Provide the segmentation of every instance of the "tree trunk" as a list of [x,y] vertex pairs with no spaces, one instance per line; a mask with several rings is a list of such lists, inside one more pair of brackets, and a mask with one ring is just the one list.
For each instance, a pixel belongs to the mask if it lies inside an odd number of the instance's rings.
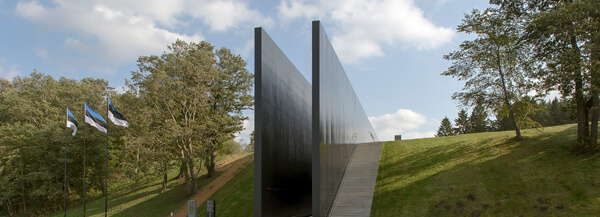
[[598,150],[598,123],[600,116],[600,103],[599,101],[600,83],[600,39],[596,38],[595,40],[592,40],[591,62],[592,66],[591,68],[592,88],[592,113],[590,139],[590,145],[589,149],[593,152]]
[[[184,173],[186,185],[186,191],[188,196],[192,195],[191,194],[191,190],[192,190],[190,185],[191,181],[191,179],[190,174],[186,171],[188,170],[186,169]],[[187,160],[182,163],[187,164]],[[185,167],[187,168],[187,165]]]
[[[578,123],[577,138],[577,146],[579,150],[575,151],[582,151],[581,148],[586,146],[588,142],[589,135],[587,118],[586,105],[583,94],[583,80],[579,58],[573,70],[575,83],[575,97],[577,109],[577,119]],[[580,56],[581,53],[577,44],[576,40],[573,35],[571,38],[571,45],[575,54]]]
[[163,176],[162,190],[164,193],[167,189],[168,179],[168,175],[166,171],[165,173],[164,171]]
[[185,175],[184,173],[186,172],[187,168],[186,166],[187,164],[185,160],[185,158],[184,153],[182,148],[181,153],[181,165],[179,169],[180,169],[178,175],[173,179],[178,179]]
[[207,176],[210,178],[214,176],[216,171],[215,165],[216,155],[216,151],[210,151],[207,156],[207,158],[205,161],[205,166],[207,169]]
[[514,113],[512,107],[509,102],[506,102],[508,106],[509,112],[509,117],[511,120],[515,129],[515,131],[516,135],[515,140],[520,141],[522,140],[522,137],[519,126],[518,125],[514,116]]
[[592,113],[591,121],[590,134],[590,150],[592,151],[597,149],[598,144],[597,139],[598,141],[598,123],[600,116],[599,107],[598,92],[597,90],[592,93],[592,109],[591,107]]
[[138,175],[136,174],[138,174],[139,160],[139,144],[137,144],[137,148],[136,161],[136,165],[134,170],[134,174]]
[[500,62],[500,57],[498,57],[498,70],[500,75],[503,94],[504,101],[509,111],[509,118],[512,122],[515,129],[515,131],[516,135],[515,140],[520,141],[522,140],[522,138],[519,126],[516,121],[514,114],[513,109],[508,96],[508,93],[504,76],[504,71],[503,73],[502,65]]
[[13,213],[10,207],[11,205],[10,204],[10,200],[8,200],[6,204],[7,210],[10,216],[13,216]]
[[194,171],[194,167],[193,158],[190,157],[192,156],[189,156],[188,161],[188,171],[191,178],[189,184],[190,190],[188,194],[188,195],[192,195],[196,193],[197,191],[197,179]]

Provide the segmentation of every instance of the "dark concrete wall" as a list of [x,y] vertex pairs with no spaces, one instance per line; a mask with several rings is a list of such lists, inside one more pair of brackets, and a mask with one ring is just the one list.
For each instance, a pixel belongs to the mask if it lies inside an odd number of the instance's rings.
[[312,34],[312,109],[313,148],[312,153],[312,179],[313,187],[312,211],[314,216],[326,216],[330,210],[344,172],[355,144],[378,141],[376,134],[334,50],[328,37],[319,21],[313,21]]
[[264,217],[306,215],[311,213],[311,141],[312,136],[311,125],[311,110],[312,106],[311,87],[308,82],[262,28],[255,28],[255,157],[255,165],[254,192],[255,196],[254,215]]

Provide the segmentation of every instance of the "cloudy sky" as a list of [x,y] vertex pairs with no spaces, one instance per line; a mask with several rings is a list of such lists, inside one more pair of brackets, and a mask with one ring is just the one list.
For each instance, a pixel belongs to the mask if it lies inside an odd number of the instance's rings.
[[[333,43],[360,100],[381,140],[393,140],[393,135],[401,134],[404,139],[432,137],[445,115],[454,120],[459,105],[450,96],[464,85],[452,78],[439,76],[450,64],[441,57],[458,48],[459,43],[474,36],[455,33],[464,15],[474,8],[488,8],[487,0],[323,0],[319,1],[289,0],[257,1],[252,0],[86,0],[18,1],[0,0],[0,70],[0,77],[10,79],[16,76],[28,76],[34,69],[57,78],[61,76],[78,79],[86,77],[103,78],[109,81],[111,86],[121,88],[135,69],[138,56],[159,55],[178,38],[188,41],[207,41],[218,47],[227,47],[248,61],[248,69],[253,73],[253,27],[262,26],[310,82],[311,20],[320,20]],[[249,110],[250,121],[245,123],[246,129],[238,139],[248,142],[247,134],[253,130],[253,113]]]

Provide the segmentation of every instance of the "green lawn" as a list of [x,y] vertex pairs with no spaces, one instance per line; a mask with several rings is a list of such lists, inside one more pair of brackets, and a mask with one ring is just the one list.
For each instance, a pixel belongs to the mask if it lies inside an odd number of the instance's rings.
[[[542,130],[524,130],[525,141],[513,142],[514,132],[493,132],[446,137],[389,142],[384,142],[371,214],[378,217],[383,216],[598,216],[600,212],[600,154],[589,156],[576,156],[571,154],[570,149],[575,139],[576,125],[546,127]],[[147,184],[122,184],[120,194],[112,194],[109,201],[112,216],[166,216],[186,202],[185,187],[181,182],[171,181],[167,192],[160,193],[160,179],[139,182]],[[238,175],[209,198],[217,201],[217,216],[253,216],[253,160],[238,170]],[[92,202],[88,202],[88,214],[95,216],[103,216],[104,201],[101,197]],[[82,209],[81,204],[71,204],[68,216],[81,216]],[[198,215],[205,215],[206,205],[205,201],[199,201]],[[210,180],[202,175],[199,186],[205,186]],[[54,216],[62,216],[61,212]]]
[[371,216],[596,216],[600,215],[600,154],[589,156],[576,156],[571,154],[570,149],[575,140],[576,132],[576,125],[566,125],[541,129],[524,130],[525,141],[513,142],[514,131],[472,134],[438,138],[385,142],[382,151],[372,208]]
[[[157,177],[148,179],[132,180],[119,179],[110,182],[111,188],[108,203],[109,208],[108,215],[118,217],[127,217],[140,216],[149,217],[156,216],[165,217],[187,203],[186,189],[184,180],[171,180],[178,174],[178,168],[173,168],[168,175],[169,179],[167,191],[162,193],[162,177]],[[101,192],[92,192],[87,195],[96,195],[96,197],[86,199],[86,216],[104,216],[104,197],[100,196]],[[83,216],[83,209],[82,200],[77,202],[68,204],[67,216]],[[222,173],[218,172],[215,177],[209,179],[206,175],[206,169],[203,168],[198,179],[198,188],[201,189]],[[230,156],[219,156],[216,163],[218,163]],[[60,217],[64,215],[63,212],[54,213],[53,217]]]
[[[216,200],[216,216],[231,217],[248,217],[253,216],[253,212],[254,194],[253,189],[254,179],[254,160],[248,162],[243,166],[234,178],[214,193],[210,200]],[[198,216],[206,216],[206,202],[204,202],[197,209]]]

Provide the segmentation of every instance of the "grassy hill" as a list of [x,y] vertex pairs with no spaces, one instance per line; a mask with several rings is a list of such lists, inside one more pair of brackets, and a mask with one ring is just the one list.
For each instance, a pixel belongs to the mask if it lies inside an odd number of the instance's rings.
[[[161,192],[162,184],[162,177],[155,177],[153,178],[138,180],[116,180],[111,182],[111,189],[108,202],[109,210],[108,216],[130,217],[135,216],[141,216],[150,217],[155,216],[163,217],[168,215],[187,203],[186,189],[184,180],[177,180],[173,179],[168,182],[168,188],[166,192]],[[101,193],[95,192],[97,196],[93,198],[88,198],[86,212],[86,216],[104,216],[104,197],[100,196]],[[68,204],[67,216],[83,216],[83,209],[82,200],[77,202]],[[218,177],[223,172],[217,172],[216,176],[211,178],[207,178],[205,169],[202,169],[199,175],[198,182],[198,189],[202,188]],[[217,165],[229,161],[234,158],[239,157],[239,155],[233,155],[229,156],[218,156],[217,161]],[[248,165],[253,163],[247,163],[244,167],[237,172],[238,176],[245,177],[242,172],[248,170]],[[169,178],[176,176],[178,172],[178,168],[173,168],[169,173]],[[64,216],[63,212],[54,213],[53,217]],[[229,183],[236,183],[238,182],[235,178]],[[252,189],[250,189],[250,194],[252,194]],[[253,213],[251,209],[249,213]],[[252,206],[252,201],[249,205]]]
[[600,215],[600,155],[586,156],[575,156],[570,153],[571,144],[575,142],[576,130],[575,124],[524,131],[525,141],[513,142],[514,131],[472,134],[438,138],[386,142],[383,147],[372,209],[371,216],[596,216]]
[[[511,139],[514,135],[513,131],[472,134],[448,137],[386,142],[383,147],[372,209],[371,216],[573,216],[598,216],[600,212],[600,154],[589,156],[578,156],[570,154],[570,146],[575,141],[576,129],[575,124],[523,131],[524,141],[516,142]],[[120,208],[114,210],[113,216],[163,216],[168,211],[178,207],[186,201],[184,185],[174,182],[170,187],[168,192],[158,194],[161,183],[157,180],[117,195],[109,202]],[[219,216],[253,216],[253,161],[238,170],[237,176],[213,194],[212,199],[217,201],[217,212]],[[102,215],[103,203],[101,199],[87,205],[88,209],[97,216]],[[202,202],[197,210],[199,214],[205,213],[206,203]],[[201,176],[200,181],[206,185],[211,180],[205,180]],[[74,207],[72,214],[80,211],[81,207]]]

